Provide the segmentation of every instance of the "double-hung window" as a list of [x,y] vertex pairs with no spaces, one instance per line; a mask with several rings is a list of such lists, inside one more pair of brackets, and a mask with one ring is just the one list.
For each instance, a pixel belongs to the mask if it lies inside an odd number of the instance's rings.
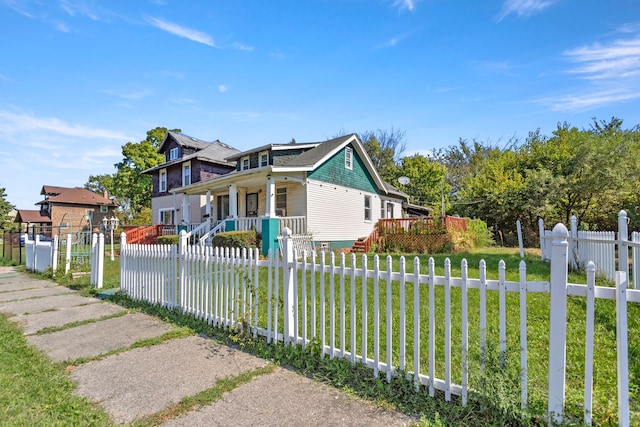
[[372,203],[371,196],[365,194],[364,199],[364,220],[368,222],[372,220]]
[[259,154],[259,159],[260,167],[265,167],[269,165],[269,156],[268,151],[264,151]]
[[179,148],[176,147],[171,149],[169,155],[169,161],[178,159],[179,155]]
[[162,168],[159,172],[159,192],[163,193],[167,191],[167,170]]
[[191,166],[190,162],[187,162],[182,165],[183,176],[182,183],[183,187],[191,184]]
[[241,170],[248,170],[250,167],[250,160],[249,156],[246,156],[241,159]]

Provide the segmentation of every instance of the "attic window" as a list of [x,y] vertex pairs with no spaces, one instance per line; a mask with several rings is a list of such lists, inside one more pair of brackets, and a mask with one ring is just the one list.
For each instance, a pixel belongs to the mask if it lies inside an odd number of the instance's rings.
[[169,155],[169,161],[178,159],[179,155],[179,150],[177,147],[171,149]]
[[346,147],[345,150],[345,168],[349,170],[352,170],[353,166],[353,152],[351,147]]
[[250,167],[250,161],[249,156],[246,156],[241,159],[241,170],[248,170]]

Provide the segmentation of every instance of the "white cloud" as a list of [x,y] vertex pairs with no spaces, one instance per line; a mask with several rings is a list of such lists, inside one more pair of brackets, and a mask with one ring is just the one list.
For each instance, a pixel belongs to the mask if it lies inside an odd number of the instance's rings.
[[[588,82],[584,87],[572,93],[536,100],[541,104],[549,106],[553,111],[585,111],[595,108],[640,99],[640,35],[633,35],[625,39],[618,39],[608,42],[585,45],[562,53],[573,65],[565,72]],[[639,32],[640,27],[632,25],[624,25],[618,32],[626,35]]]
[[379,49],[391,47],[395,47],[399,41],[403,39],[404,37],[405,36],[400,36],[398,37],[393,37],[385,42],[382,43],[375,46],[374,49]]
[[110,90],[104,90],[103,93],[120,98],[128,100],[138,100],[153,95],[153,92],[150,90],[144,90],[125,93],[118,92]]
[[60,7],[68,14],[71,16],[85,16],[95,21],[98,20],[98,15],[87,2],[80,0],[62,0],[60,3]]
[[399,8],[400,10],[404,10],[404,9],[408,10],[412,12],[415,11],[415,5],[416,1],[414,0],[394,0],[393,6]]
[[234,42],[232,45],[234,49],[235,49],[243,51],[253,51],[255,47],[246,45],[238,42]]
[[229,88],[225,85],[219,85],[218,87],[218,91],[221,93],[225,93],[228,89]]
[[616,89],[609,89],[596,92],[586,91],[578,95],[570,94],[554,97],[539,99],[535,102],[548,106],[554,111],[567,112],[576,112],[587,111],[594,108],[609,105],[616,103],[640,99],[640,92],[627,88],[618,88]]
[[279,60],[283,60],[287,59],[287,56],[279,51],[274,51],[269,54],[274,58]]
[[61,135],[91,139],[103,139],[124,141],[129,140],[133,140],[133,138],[120,132],[96,128],[80,125],[69,124],[57,118],[41,118],[28,114],[19,114],[4,110],[0,110],[0,134],[8,135],[13,133],[28,132],[50,132]]
[[70,30],[68,26],[63,22],[55,22],[54,24],[54,28],[59,31],[62,32],[66,33],[70,32]]
[[34,15],[29,12],[26,8],[25,2],[20,0],[5,0],[4,2],[7,6],[8,7],[18,13],[26,17],[34,19],[35,17]]
[[598,43],[564,52],[564,55],[574,62],[580,64],[567,72],[574,74],[578,74],[588,79],[616,79],[632,77],[640,74],[640,37],[636,37],[628,40],[617,40],[607,45],[603,45]]
[[149,23],[158,28],[178,36],[213,47],[217,47],[214,42],[212,37],[206,33],[196,30],[180,26],[181,25],[176,24],[152,17],[148,17],[147,19]]
[[559,0],[505,0],[501,11],[498,17],[498,22],[502,20],[510,14],[515,14],[521,17],[528,17],[541,12],[556,3]]

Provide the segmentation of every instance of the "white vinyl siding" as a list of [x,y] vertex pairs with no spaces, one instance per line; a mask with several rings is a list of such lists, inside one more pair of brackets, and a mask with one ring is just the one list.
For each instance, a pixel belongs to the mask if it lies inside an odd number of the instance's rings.
[[[309,180],[306,186],[307,192],[307,226],[314,234],[314,241],[335,241],[356,240],[360,237],[368,236],[372,232],[380,211],[380,199],[378,195],[318,181]],[[371,196],[371,221],[365,221],[363,213],[364,199],[365,194]]]

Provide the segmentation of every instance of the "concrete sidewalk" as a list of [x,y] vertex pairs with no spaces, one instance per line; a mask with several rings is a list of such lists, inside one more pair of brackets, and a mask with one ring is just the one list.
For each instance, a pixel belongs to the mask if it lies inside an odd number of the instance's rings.
[[[131,313],[116,305],[93,298],[87,298],[49,281],[33,279],[10,268],[0,266],[0,311],[20,325],[28,341],[56,361],[69,362],[111,353],[106,358],[73,366],[70,379],[77,385],[75,392],[102,407],[115,423],[124,424],[156,413],[188,397],[215,386],[220,379],[235,376],[268,365],[266,361],[233,348],[198,336],[170,339],[156,345],[116,352],[128,348],[138,340],[162,336],[174,327],[146,314]],[[368,402],[351,397],[338,390],[281,368],[277,368],[268,374],[263,374],[225,394],[217,402],[166,422],[166,426],[285,426],[289,425],[400,426],[413,424],[416,420],[397,412],[380,409]],[[46,328],[51,332],[37,334]]]

